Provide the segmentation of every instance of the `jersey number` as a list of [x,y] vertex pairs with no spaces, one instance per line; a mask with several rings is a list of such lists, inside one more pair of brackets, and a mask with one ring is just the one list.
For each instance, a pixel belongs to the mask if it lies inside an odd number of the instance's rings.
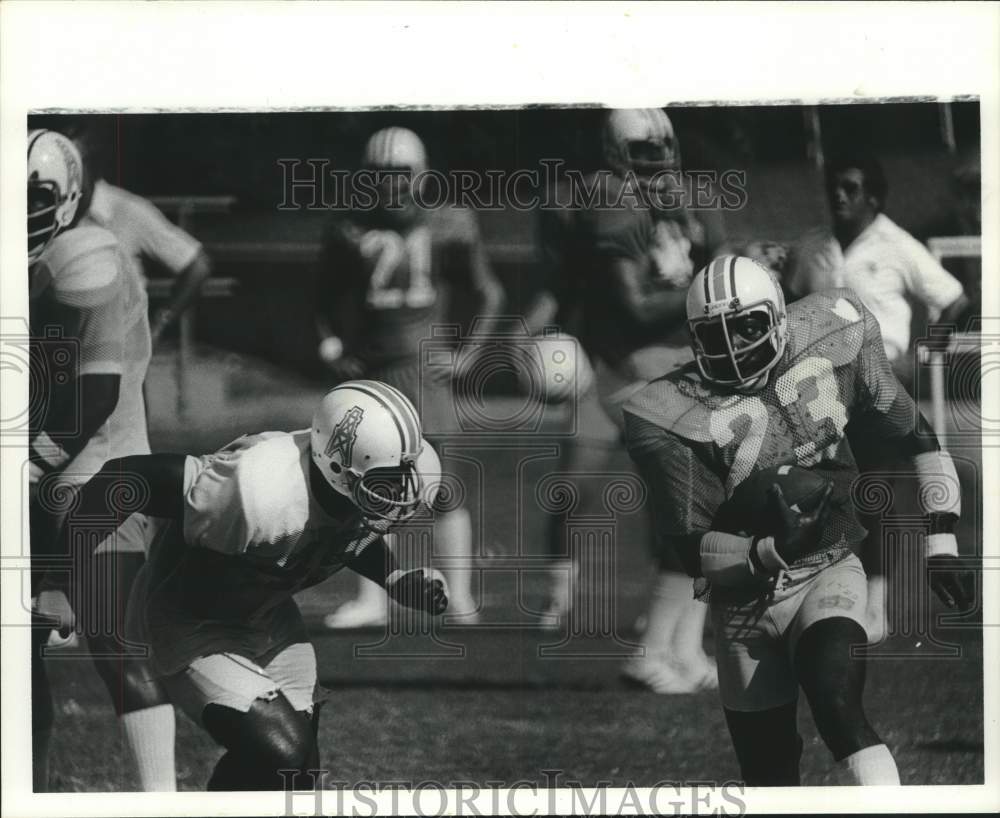
[[[775,383],[775,391],[782,406],[787,406],[804,397],[802,388],[809,380],[814,380],[816,395],[803,404],[807,413],[816,426],[827,420],[831,421],[840,437],[848,421],[846,409],[841,401],[832,362],[827,358],[812,357],[802,360],[782,375]],[[737,448],[727,480],[727,488],[731,489],[748,477],[757,461],[764,441],[769,419],[767,408],[763,401],[755,396],[747,396],[729,406],[723,407],[713,412],[710,419],[710,433],[715,444],[721,448],[731,443],[737,432],[737,422],[745,417],[750,424]],[[795,448],[796,460],[805,468],[833,455],[837,442],[819,450],[814,439]],[[819,437],[819,429],[811,437]]]
[[[368,306],[374,309],[422,308],[433,304],[436,298],[436,292],[430,281],[431,251],[430,230],[425,227],[418,227],[404,237],[395,231],[377,230],[368,231],[361,240],[360,249],[362,256],[372,267],[366,299]],[[397,274],[400,268],[408,260],[408,282],[406,288],[398,285]]]

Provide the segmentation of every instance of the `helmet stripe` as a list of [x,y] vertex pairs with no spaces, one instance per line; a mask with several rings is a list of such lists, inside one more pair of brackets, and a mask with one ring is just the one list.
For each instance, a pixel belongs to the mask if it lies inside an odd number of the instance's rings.
[[405,435],[404,451],[411,452],[418,452],[421,446],[420,422],[408,399],[396,388],[383,382],[367,380],[358,382],[379,395],[391,408],[401,425]]
[[383,382],[375,382],[373,388],[377,388],[384,393],[389,401],[396,406],[403,422],[404,427],[411,439],[412,445],[409,451],[417,452],[421,449],[422,437],[420,430],[420,422],[415,410],[409,400],[398,388]]
[[730,298],[736,298],[735,273],[735,269],[737,258],[736,256],[730,256],[729,274]]
[[334,388],[332,391],[336,391],[340,389],[353,389],[372,398],[385,408],[391,416],[399,434],[401,443],[401,448],[403,452],[409,451],[406,444],[406,436],[397,414],[389,404],[386,399],[367,387],[375,383],[370,381],[353,381]]
[[724,273],[726,257],[724,256],[714,259],[708,272],[708,277],[709,281],[707,286],[708,298],[709,303],[717,300],[721,300],[725,298],[724,285]]
[[33,132],[34,134],[29,142],[28,147],[28,154],[29,158],[32,149],[35,143],[41,137],[49,131],[42,129]]

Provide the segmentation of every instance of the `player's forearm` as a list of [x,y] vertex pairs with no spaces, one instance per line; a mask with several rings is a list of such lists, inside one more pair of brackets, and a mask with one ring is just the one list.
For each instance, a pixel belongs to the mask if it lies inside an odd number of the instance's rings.
[[969,308],[971,303],[968,297],[963,293],[942,312],[937,321],[932,324],[931,327],[938,326],[945,328],[950,332],[958,325],[959,320]]
[[735,587],[742,586],[776,574],[789,567],[778,553],[773,537],[750,537],[709,530],[701,536],[699,544],[700,568],[703,576],[715,585]]
[[544,328],[554,323],[558,309],[558,303],[555,297],[548,289],[539,292],[528,305],[524,313],[524,320],[530,334],[535,335],[540,334]]
[[[93,436],[109,418],[117,405],[121,378],[116,374],[85,374],[53,395],[57,399],[45,421],[43,430],[31,441],[29,459],[45,473],[60,471],[78,454],[82,451]],[[74,430],[70,433],[61,431],[58,435],[52,430]]]
[[380,539],[367,547],[356,557],[347,564],[350,569],[381,586],[386,587],[388,579],[398,568],[398,562],[386,543],[384,539]]
[[171,291],[170,299],[166,307],[157,314],[155,329],[161,331],[167,327],[189,307],[197,297],[204,282],[212,273],[211,259],[201,250],[193,261],[182,271]]
[[[109,460],[79,491],[72,509],[56,538],[56,544],[52,553],[74,566],[83,565],[99,544],[113,534],[123,522],[135,513],[170,519],[181,519],[183,515],[183,481],[185,456],[173,454],[137,455]],[[42,587],[46,589],[68,590],[71,580],[71,569],[49,569],[43,579]]]

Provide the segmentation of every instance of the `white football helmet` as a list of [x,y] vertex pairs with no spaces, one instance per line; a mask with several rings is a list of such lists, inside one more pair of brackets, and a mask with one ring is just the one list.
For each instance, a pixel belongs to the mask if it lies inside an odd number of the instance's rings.
[[29,262],[34,262],[56,235],[74,223],[83,194],[83,164],[80,152],[72,140],[57,132],[46,130],[33,130],[28,135],[27,173],[28,215],[28,242]]
[[366,145],[363,161],[366,168],[375,169],[397,169],[410,170],[415,174],[427,170],[428,164],[425,148],[419,137],[411,130],[399,127],[390,127],[375,132],[369,139]]
[[398,389],[378,381],[358,380],[342,383],[328,392],[315,412],[311,428],[311,456],[323,477],[331,487],[357,506],[365,518],[398,522],[411,516],[426,497],[421,472],[415,467],[425,448],[434,451],[423,440],[420,421],[412,404]]
[[787,339],[787,322],[784,298],[780,285],[772,273],[749,258],[729,255],[714,259],[694,277],[687,294],[687,316],[693,351],[702,377],[714,384],[730,387],[744,387],[753,384],[777,364],[784,353]]
[[605,122],[603,140],[604,156],[609,168],[621,176],[630,170],[640,177],[648,177],[660,171],[679,169],[680,165],[679,145],[671,121],[663,109],[620,109],[610,111]]
[[394,173],[386,173],[376,180],[379,208],[391,224],[408,225],[417,217],[417,209],[413,194],[414,184],[420,186],[420,174],[428,171],[428,162],[424,145],[415,133],[405,128],[389,127],[378,131],[371,136],[366,146],[363,159],[365,169],[373,171],[394,171]]

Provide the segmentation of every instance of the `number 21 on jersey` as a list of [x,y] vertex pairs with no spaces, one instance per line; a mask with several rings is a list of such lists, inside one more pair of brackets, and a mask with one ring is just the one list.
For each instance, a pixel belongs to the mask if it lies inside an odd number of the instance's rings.
[[361,255],[370,266],[371,270],[366,298],[367,305],[374,309],[420,308],[434,304],[437,295],[431,281],[431,241],[430,230],[425,226],[418,226],[404,236],[393,230],[370,230],[363,235],[360,244]]

